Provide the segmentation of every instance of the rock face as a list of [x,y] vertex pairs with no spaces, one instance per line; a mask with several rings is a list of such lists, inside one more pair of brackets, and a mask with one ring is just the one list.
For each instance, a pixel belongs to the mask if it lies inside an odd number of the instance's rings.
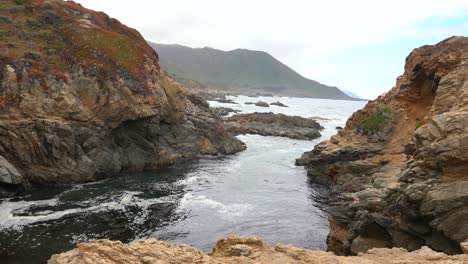
[[278,136],[291,138],[308,140],[317,138],[321,136],[319,130],[323,129],[318,122],[312,119],[295,116],[289,116],[282,114],[276,114],[269,112],[271,113],[262,113],[240,114],[230,117],[225,123],[228,131],[234,134],[257,134],[267,136]]
[[218,241],[211,254],[207,255],[195,248],[184,245],[176,245],[155,240],[136,241],[128,244],[106,240],[99,240],[86,243],[79,243],[76,249],[60,254],[52,256],[47,264],[113,263],[140,264],[147,263],[204,263],[208,264],[235,263],[243,264],[248,263],[280,264],[295,263],[327,263],[360,264],[421,263],[419,264],[434,263],[459,264],[468,262],[468,255],[447,256],[443,253],[435,252],[426,247],[411,253],[402,248],[385,249],[374,249],[358,257],[339,257],[330,252],[315,251],[279,244],[273,247],[268,246],[264,241],[257,237],[243,238],[232,235]]
[[8,1],[1,5],[0,16],[8,18],[11,23],[1,24],[2,29],[15,33],[1,39],[0,60],[0,181],[5,183],[20,184],[31,182],[66,182],[95,180],[99,177],[113,175],[123,171],[137,171],[154,169],[169,165],[180,159],[191,158],[201,154],[227,154],[239,151],[245,148],[242,143],[225,131],[219,118],[212,114],[204,100],[189,94],[163,72],[158,63],[158,56],[138,32],[125,26],[101,12],[91,11],[73,2],[54,0],[37,0],[33,1]]
[[452,254],[462,252],[459,243],[468,238],[468,38],[452,37],[432,46],[424,46],[413,51],[406,60],[405,71],[397,80],[396,86],[387,93],[368,103],[363,110],[356,112],[347,122],[346,126],[329,140],[320,144],[297,160],[297,164],[307,166],[310,178],[319,182],[333,184],[335,193],[329,214],[331,229],[328,240],[329,249],[339,254],[353,254],[375,247],[402,247],[413,250],[425,245],[437,250]]

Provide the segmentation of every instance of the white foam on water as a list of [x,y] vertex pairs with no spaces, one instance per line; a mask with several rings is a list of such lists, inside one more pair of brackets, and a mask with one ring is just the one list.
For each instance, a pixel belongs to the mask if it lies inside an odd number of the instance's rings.
[[188,177],[186,179],[180,180],[175,183],[178,185],[188,185],[193,184],[199,181],[200,181],[201,178],[198,176],[192,176]]
[[224,204],[218,201],[210,199],[203,195],[195,196],[189,193],[186,193],[180,202],[180,209],[190,209],[197,206],[201,207],[210,208],[216,211],[221,218],[228,220],[234,217],[241,217],[247,212],[253,209],[254,207],[253,205],[246,203],[241,204],[237,203],[229,204]]
[[[98,204],[92,206],[81,208],[72,208],[60,211],[44,210],[35,212],[29,215],[17,215],[20,214],[25,214],[31,207],[50,206],[57,206],[59,203],[59,198],[55,198],[47,200],[31,201],[14,201],[6,200],[0,204],[0,228],[6,228],[21,229],[23,226],[35,223],[59,219],[68,215],[89,212],[100,212],[114,210],[126,211],[127,207],[132,206],[137,206],[141,209],[141,213],[135,216],[133,220],[135,224],[143,223],[148,215],[148,207],[154,204],[161,203],[167,203],[173,201],[172,197],[145,199],[137,197],[142,192],[137,192],[124,191],[120,195],[116,195],[115,200]],[[91,205],[94,202],[89,201]]]

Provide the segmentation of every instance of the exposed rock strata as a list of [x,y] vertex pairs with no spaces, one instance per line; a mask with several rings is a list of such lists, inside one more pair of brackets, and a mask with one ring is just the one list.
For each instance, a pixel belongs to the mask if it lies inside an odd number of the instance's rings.
[[353,254],[374,247],[401,247],[414,250],[426,245],[436,250],[452,254],[461,252],[459,243],[468,238],[468,38],[453,37],[433,46],[424,46],[413,51],[406,60],[404,75],[398,77],[396,85],[389,92],[370,102],[348,120],[346,126],[329,140],[320,144],[297,160],[297,164],[307,166],[310,178],[318,182],[334,184],[335,193],[329,214],[331,229],[328,241],[329,249],[339,254]]
[[271,113],[255,113],[234,115],[227,120],[225,124],[228,131],[234,134],[257,134],[267,136],[278,136],[291,138],[308,140],[317,138],[321,136],[319,130],[323,129],[319,123],[312,119],[295,116],[289,116],[282,114],[276,114],[269,112]]
[[[99,177],[114,175],[122,171],[137,171],[154,169],[169,165],[180,159],[196,157],[201,154],[230,154],[246,148],[241,142],[225,131],[219,118],[210,111],[206,102],[196,96],[188,94],[180,85],[165,75],[158,63],[158,55],[146,43],[138,32],[123,25],[104,14],[85,9],[76,3],[56,0],[42,1],[37,0],[26,6],[18,6],[12,1],[1,10],[3,16],[10,17],[17,30],[22,29],[22,38],[11,36],[16,44],[8,49],[1,49],[0,70],[0,181],[5,183],[24,184],[31,182],[66,182],[95,180]],[[32,51],[26,52],[22,49],[24,41]],[[47,33],[37,36],[37,29]],[[10,4],[17,12],[9,12]]]
[[47,264],[64,264],[71,263],[77,264],[86,263],[124,263],[128,264],[151,263],[204,263],[208,264],[235,263],[262,263],[266,264],[309,263],[375,264],[395,264],[414,263],[425,264],[434,263],[459,264],[468,262],[468,255],[447,256],[446,254],[435,252],[426,247],[411,253],[402,248],[385,249],[373,249],[358,257],[345,257],[337,256],[330,252],[315,251],[279,244],[273,247],[268,246],[264,241],[257,237],[243,238],[235,236],[229,236],[218,241],[211,254],[207,255],[193,247],[184,245],[176,245],[155,240],[138,241],[127,244],[105,240],[99,240],[86,243],[79,243],[76,249],[60,254],[52,256]]

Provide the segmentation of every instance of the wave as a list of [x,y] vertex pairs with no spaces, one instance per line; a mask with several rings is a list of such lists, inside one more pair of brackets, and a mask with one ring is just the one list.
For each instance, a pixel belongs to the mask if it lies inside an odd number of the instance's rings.
[[247,212],[253,209],[255,207],[248,203],[242,203],[224,204],[218,201],[210,199],[203,195],[195,196],[189,193],[186,193],[180,202],[180,209],[190,209],[194,207],[205,207],[210,208],[216,211],[221,218],[226,219],[231,219],[235,217],[241,217]]

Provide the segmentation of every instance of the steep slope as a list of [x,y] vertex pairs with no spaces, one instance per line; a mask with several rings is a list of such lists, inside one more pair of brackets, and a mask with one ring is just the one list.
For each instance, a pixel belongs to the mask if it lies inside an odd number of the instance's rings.
[[329,249],[340,254],[353,254],[375,247],[402,247],[413,250],[426,245],[436,250],[451,253],[460,253],[459,243],[468,238],[468,37],[452,37],[432,46],[424,46],[415,50],[407,57],[404,74],[398,77],[395,87],[354,114],[347,122],[346,127],[329,140],[316,146],[313,151],[304,154],[297,164],[307,165],[309,178],[318,182],[334,184],[335,195],[329,214],[331,229],[328,241]]
[[157,53],[150,47],[136,30],[127,27],[103,13],[90,10],[70,1],[50,0],[1,1],[0,8],[0,78],[0,183],[26,185],[30,182],[62,182],[94,180],[99,177],[114,175],[122,171],[138,171],[157,168],[171,164],[177,160],[203,154],[233,153],[244,148],[242,144],[225,131],[219,119],[211,113],[204,101],[188,93],[161,71]]
[[164,68],[176,78],[192,80],[200,82],[210,87],[219,88],[237,88],[252,92],[265,92],[290,96],[299,96],[323,98],[338,99],[352,99],[337,88],[324,85],[312,80],[306,79],[267,53],[260,51],[255,51],[243,49],[238,49],[227,52],[211,48],[201,48],[195,49],[179,45],[167,45],[163,44],[149,43],[161,56],[161,63]]

